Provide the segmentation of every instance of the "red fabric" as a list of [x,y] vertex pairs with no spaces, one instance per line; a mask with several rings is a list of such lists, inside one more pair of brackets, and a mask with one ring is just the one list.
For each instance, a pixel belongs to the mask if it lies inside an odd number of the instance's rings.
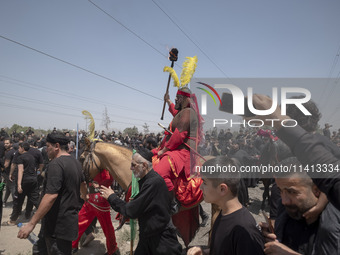
[[172,103],[169,107],[169,109],[168,109],[170,113],[174,116],[176,116],[176,115],[178,112],[179,111],[175,109],[175,104]]
[[177,93],[177,95],[182,95],[188,97],[190,97],[191,94],[180,90],[178,90]]
[[197,205],[201,202],[203,201],[203,193],[201,189],[200,190],[200,186],[203,182],[204,181],[200,178],[192,178],[188,181],[184,180],[181,178],[177,178],[175,186],[176,193],[176,197],[180,202],[182,206],[186,208],[190,208]]
[[173,179],[174,181],[177,177],[172,170],[167,156],[165,158],[164,155],[161,159],[157,157],[157,155],[156,154],[153,158],[153,168],[164,180],[166,184],[169,191],[172,191],[174,188]]
[[[199,218],[198,205],[203,199],[203,194],[199,187],[202,182],[203,181],[199,178],[192,179],[190,174],[195,172],[193,167],[199,165],[200,165],[198,157],[186,149],[177,150],[178,146],[183,143],[183,140],[189,136],[187,131],[180,133],[176,128],[174,132],[171,123],[169,128],[173,133],[168,141],[166,140],[169,133],[165,131],[165,136],[159,148],[153,151],[154,156],[152,160],[154,170],[160,174],[164,179],[169,191],[175,190],[175,195],[181,204],[186,209],[173,216],[173,222],[179,231],[186,246],[192,241],[199,227]],[[204,120],[199,114],[196,97],[197,96],[188,94],[191,98],[190,107],[196,112],[198,119],[198,124],[196,136],[196,151],[203,134],[202,127]],[[173,103],[169,107],[170,112],[174,117],[178,113]],[[170,149],[158,158],[157,154],[164,146]]]
[[78,221],[79,225],[79,229],[78,238],[72,242],[72,248],[78,248],[79,239],[88,227],[96,216],[101,226],[106,238],[106,245],[108,254],[112,254],[116,251],[117,247],[116,239],[114,230],[111,219],[110,211],[104,212],[98,210],[87,202],[85,202],[79,214],[79,219]]
[[191,164],[196,165],[192,160],[195,159],[188,150],[183,149],[181,150],[169,151],[165,153],[159,158],[156,156],[153,157],[153,166],[154,170],[160,174],[163,178],[167,186],[169,191],[175,189],[175,193],[176,197],[180,202],[183,206],[188,208],[196,205],[201,202],[203,198],[203,194],[200,188],[202,181],[200,178],[191,178]]
[[181,211],[178,213],[172,216],[172,219],[174,224],[178,230],[183,240],[186,247],[188,247],[189,243],[194,239],[195,235],[199,228],[199,206],[194,206],[196,207],[187,210]]
[[179,145],[183,144],[184,140],[184,139],[188,137],[188,133],[187,131],[181,132],[176,128],[175,130],[168,141],[166,141],[164,146],[170,150],[175,150]]
[[197,99],[195,94],[191,94],[191,98],[190,107],[194,110],[197,115],[198,121],[197,131],[196,138],[196,152],[198,147],[198,146],[203,137],[203,128],[204,120],[202,116],[200,115],[198,106]]
[[[106,243],[108,254],[112,254],[116,251],[117,247],[116,239],[114,230],[111,219],[110,210],[110,206],[107,200],[101,197],[99,192],[93,194],[89,194],[89,201],[84,203],[79,213],[79,217],[78,222],[79,229],[78,238],[72,242],[72,248],[78,248],[79,239],[83,234],[88,227],[96,216],[102,228],[106,238]],[[95,177],[94,181],[101,185],[108,187],[113,183],[113,179],[107,170],[104,170]],[[100,210],[90,204],[91,203],[100,208]]]
[[265,137],[268,137],[274,141],[277,141],[278,139],[278,137],[277,136],[273,136],[272,131],[268,129],[268,130],[259,129],[257,133],[257,135]]
[[[97,183],[106,187],[110,187],[111,186],[113,182],[113,178],[112,177],[108,171],[104,169],[104,170],[97,174],[93,181]],[[92,193],[94,194],[89,194],[89,202],[93,203],[99,206],[104,207],[110,206],[106,199],[102,197],[101,197],[99,193]]]

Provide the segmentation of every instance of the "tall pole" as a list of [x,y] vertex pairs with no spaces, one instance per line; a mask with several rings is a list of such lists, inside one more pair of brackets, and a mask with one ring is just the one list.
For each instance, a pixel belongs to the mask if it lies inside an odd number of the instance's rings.
[[[177,61],[178,57],[178,50],[176,48],[172,48],[169,53],[169,59],[171,62],[171,68],[175,67],[174,66],[174,62]],[[169,87],[171,79],[171,74],[169,74],[168,82],[167,85],[166,94],[168,93],[169,89]],[[166,105],[166,101],[164,100],[163,108],[162,113],[161,120],[163,120],[164,116],[165,107]]]
[[77,122],[77,129],[76,144],[76,159],[78,159],[79,145],[79,125]]

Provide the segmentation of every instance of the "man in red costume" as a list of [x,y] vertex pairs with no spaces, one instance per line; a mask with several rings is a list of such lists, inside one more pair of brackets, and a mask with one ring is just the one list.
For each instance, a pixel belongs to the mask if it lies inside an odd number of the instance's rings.
[[[113,180],[108,171],[104,169],[104,170],[97,175],[94,179],[94,185],[93,185],[95,192],[87,195],[83,194],[82,193],[82,197],[85,201],[79,213],[79,231],[78,238],[72,242],[73,254],[78,250],[78,246],[79,240],[82,235],[95,218],[96,216],[99,221],[106,238],[107,254],[109,255],[120,254],[117,245],[116,241],[115,232],[112,224],[110,212],[110,205],[107,200],[101,197],[99,192],[96,192],[95,188],[99,188],[99,185],[107,187],[111,187]],[[97,187],[94,186],[97,185]]]
[[175,197],[180,204],[180,212],[173,216],[173,222],[178,229],[185,244],[188,245],[193,238],[199,225],[198,209],[198,205],[202,200],[202,191],[200,190],[201,178],[191,178],[196,165],[200,165],[199,158],[195,152],[202,137],[202,129],[203,119],[199,114],[196,97],[186,86],[178,90],[174,105],[171,101],[168,94],[164,95],[164,100],[168,103],[170,112],[174,117],[168,128],[169,132],[165,131],[165,136],[159,148],[153,150],[154,155],[153,162],[153,169],[163,177],[167,186],[173,197]]

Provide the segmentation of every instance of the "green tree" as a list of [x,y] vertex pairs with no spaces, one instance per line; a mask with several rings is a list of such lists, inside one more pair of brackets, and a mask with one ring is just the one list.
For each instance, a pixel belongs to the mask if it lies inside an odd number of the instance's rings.
[[25,128],[17,124],[13,124],[11,128],[9,130],[9,134],[12,134],[14,130],[16,133],[20,133],[22,131],[26,132],[24,131],[26,131]]
[[135,125],[134,127],[125,128],[123,132],[124,132],[124,133],[129,135],[129,137],[131,137],[135,135],[138,135],[139,131],[138,133],[138,129]]

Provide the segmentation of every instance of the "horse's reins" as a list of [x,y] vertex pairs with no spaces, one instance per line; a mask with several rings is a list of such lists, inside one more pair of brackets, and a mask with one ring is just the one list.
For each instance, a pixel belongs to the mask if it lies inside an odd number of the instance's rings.
[[91,166],[95,165],[95,166],[100,172],[104,169],[100,169],[93,156],[93,151],[95,148],[96,143],[94,142],[93,142],[89,151],[89,154],[86,156],[85,161],[85,167],[84,171],[85,177],[88,181],[89,183],[90,181],[90,164],[89,164],[91,161]]

